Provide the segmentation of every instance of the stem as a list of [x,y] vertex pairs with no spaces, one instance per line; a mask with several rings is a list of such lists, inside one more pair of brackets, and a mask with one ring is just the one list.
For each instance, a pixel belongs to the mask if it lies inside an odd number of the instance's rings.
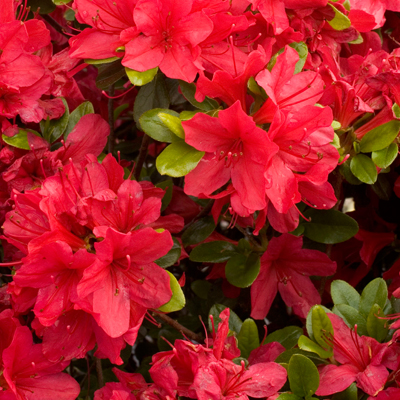
[[99,388],[102,388],[104,385],[104,381],[102,368],[101,359],[97,358],[95,358],[96,374],[97,372],[98,384]]
[[148,146],[150,142],[150,138],[148,135],[144,134],[141,145],[140,149],[137,163],[134,172],[134,176],[137,181],[139,180],[143,165],[145,160],[147,156],[147,152]]
[[165,314],[164,314],[156,312],[154,314],[162,320],[181,333],[191,339],[199,343],[203,342],[203,337],[188,329],[176,321]]
[[114,99],[110,97],[114,96],[114,85],[111,85],[109,89],[109,93],[110,98],[108,100],[108,119],[109,121],[110,131],[108,143],[108,151],[109,153],[113,153],[114,148],[115,144],[114,121]]
[[260,245],[256,239],[251,235],[243,228],[236,224],[235,227],[237,229],[243,234],[252,245],[255,251],[264,253],[265,251],[264,247]]

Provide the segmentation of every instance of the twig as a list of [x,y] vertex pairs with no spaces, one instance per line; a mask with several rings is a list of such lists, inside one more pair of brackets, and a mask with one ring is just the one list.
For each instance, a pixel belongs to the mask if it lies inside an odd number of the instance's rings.
[[104,385],[104,381],[102,368],[101,359],[100,359],[96,357],[95,360],[96,371],[97,375],[98,383],[99,388],[102,388]]
[[150,142],[150,138],[148,135],[144,134],[141,145],[140,149],[137,163],[135,167],[134,174],[135,179],[138,180],[140,176],[144,162],[147,156],[147,154],[148,146]]
[[265,251],[264,247],[260,245],[256,239],[251,235],[247,233],[245,229],[236,224],[235,227],[237,229],[244,235],[253,246],[256,251],[265,253]]
[[114,120],[114,99],[112,98],[114,95],[114,85],[111,85],[109,89],[108,110],[108,117],[110,129],[110,131],[108,143],[108,152],[112,154],[114,149],[115,143]]
[[203,342],[203,337],[186,328],[175,320],[171,318],[165,314],[159,313],[154,313],[154,315],[158,317],[165,322],[175,329],[183,334],[189,338],[199,343]]

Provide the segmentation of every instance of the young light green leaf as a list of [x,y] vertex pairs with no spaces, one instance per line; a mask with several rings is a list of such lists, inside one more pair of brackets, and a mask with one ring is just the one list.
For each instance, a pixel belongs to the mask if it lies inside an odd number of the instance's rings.
[[334,29],[338,31],[341,31],[346,29],[350,27],[351,26],[351,22],[349,18],[341,12],[335,7],[332,4],[328,3],[328,4],[332,9],[335,13],[335,15],[333,19],[329,21],[327,21],[330,26]]
[[291,358],[289,362],[288,373],[288,377],[291,391],[296,395],[302,397],[307,397],[311,396],[315,393],[319,386],[319,374],[317,368],[311,360],[304,356],[299,354],[294,354]]
[[308,47],[304,42],[300,42],[296,43],[297,42],[293,42],[289,44],[289,46],[296,50],[299,56],[299,60],[296,64],[294,73],[296,74],[302,71],[303,68],[305,64],[308,54]]
[[360,295],[351,285],[346,282],[342,280],[334,280],[331,285],[331,294],[333,302],[337,305],[342,304],[346,304],[358,310],[360,299]]
[[251,254],[247,256],[243,254],[239,254],[229,259],[225,267],[225,274],[228,282],[237,287],[245,288],[251,285],[257,277],[259,273],[260,269],[260,259],[259,255],[255,253],[251,253]]
[[2,134],[2,138],[4,142],[13,147],[26,150],[31,150],[28,139],[28,133],[32,134],[36,136],[41,137],[41,135],[37,132],[30,129],[23,129],[19,128],[18,133],[11,137]]
[[362,182],[368,184],[372,184],[376,182],[378,176],[376,167],[374,163],[371,158],[365,155],[361,154],[356,154],[352,159],[350,165],[351,172]]
[[334,334],[333,327],[331,322],[326,313],[322,307],[317,305],[312,308],[311,314],[312,320],[311,322],[312,324],[313,335],[316,342],[322,347],[327,351],[330,347],[327,345],[326,338]]
[[182,140],[179,139],[170,145],[160,154],[156,160],[156,168],[161,175],[168,175],[172,177],[180,177],[186,175],[196,167],[205,153],[199,151],[187,144]]
[[115,61],[119,59],[119,57],[109,57],[111,58],[101,59],[85,59],[84,62],[91,65],[97,65],[114,62]]
[[170,300],[165,304],[158,309],[159,311],[166,312],[173,312],[181,310],[185,305],[185,297],[181,288],[177,280],[173,274],[166,270],[170,277],[170,286],[173,294]]
[[332,349],[328,350],[324,350],[323,348],[313,341],[307,337],[303,335],[298,339],[298,344],[299,348],[305,351],[312,352],[318,354],[318,356],[324,359],[331,357],[333,353]]
[[248,358],[252,350],[253,350],[260,346],[260,344],[257,326],[253,319],[249,318],[244,321],[242,325],[241,329],[237,337],[238,341],[238,347],[241,352],[241,357]]
[[131,83],[135,86],[141,86],[145,85],[153,80],[158,71],[158,67],[142,72],[136,71],[131,69],[127,67],[125,67],[125,71],[127,76]]
[[185,139],[185,134],[184,130],[182,126],[181,120],[177,117],[171,114],[160,112],[158,115],[159,118],[166,127],[177,136],[182,139]]
[[140,124],[143,131],[152,138],[157,141],[170,143],[177,140],[176,136],[171,130],[163,121],[160,117],[160,114],[172,116],[179,119],[178,116],[179,114],[172,110],[155,108],[145,112],[139,119]]

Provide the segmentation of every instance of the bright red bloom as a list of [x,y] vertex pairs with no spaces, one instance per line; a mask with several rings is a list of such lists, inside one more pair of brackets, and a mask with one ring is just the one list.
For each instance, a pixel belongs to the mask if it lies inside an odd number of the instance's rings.
[[171,78],[184,80],[188,82],[193,81],[199,69],[194,63],[198,57],[200,50],[198,44],[208,37],[214,27],[211,21],[203,12],[190,13],[192,6],[192,0],[183,2],[176,0],[139,0],[134,11],[134,19],[138,30],[141,34],[126,44],[125,48],[126,52],[122,63],[125,66],[138,71],[145,71],[159,66],[162,72]]
[[251,316],[256,319],[262,319],[266,316],[277,293],[279,291],[283,299],[288,306],[293,307],[295,313],[305,319],[310,307],[321,302],[318,292],[308,276],[312,275],[321,276],[329,276],[334,274],[336,270],[336,263],[330,260],[326,254],[315,250],[302,249],[303,242],[302,237],[298,237],[288,234],[284,234],[277,238],[272,238],[268,246],[267,250],[261,258],[261,265],[260,272],[258,276],[251,287],[251,291],[252,311]]
[[270,140],[266,132],[256,126],[253,120],[242,109],[239,100],[234,105],[227,109],[219,112],[218,119],[204,114],[197,114],[191,120],[181,123],[185,130],[186,142],[197,149],[206,153],[196,168],[186,176],[185,193],[199,197],[201,195],[207,196],[219,189],[231,179],[233,186],[237,191],[243,205],[253,210],[259,210],[265,207],[265,183],[264,176],[265,166],[278,149]]

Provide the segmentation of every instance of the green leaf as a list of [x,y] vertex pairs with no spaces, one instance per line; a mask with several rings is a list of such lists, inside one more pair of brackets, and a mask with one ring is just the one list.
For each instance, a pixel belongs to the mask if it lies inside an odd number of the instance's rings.
[[98,67],[98,74],[96,80],[96,85],[99,89],[103,90],[107,90],[110,86],[117,82],[122,78],[126,76],[125,69],[122,65],[120,61],[115,62],[106,63]]
[[65,111],[62,117],[56,120],[40,121],[40,128],[42,132],[44,139],[51,144],[61,137],[66,129],[68,124],[69,116],[69,108],[67,103],[65,99],[61,98],[65,108]]
[[347,389],[339,393],[337,393],[332,396],[332,400],[357,400],[358,398],[358,392],[357,388],[356,383],[352,383]]
[[303,335],[301,335],[298,341],[298,344],[299,348],[305,351],[312,352],[318,354],[318,356],[324,359],[331,357],[333,353],[332,349],[328,350],[330,351],[325,350],[319,345],[307,337]]
[[360,299],[360,295],[351,285],[346,282],[342,280],[334,280],[331,285],[331,294],[333,302],[337,305],[342,304],[346,304],[358,310]]
[[325,312],[326,313],[331,313],[331,311],[325,307],[321,305],[314,305],[310,310],[307,315],[306,320],[306,329],[309,337],[313,340],[315,339],[314,337],[312,319],[313,313],[313,309],[318,306],[319,307],[321,307]]
[[297,354],[292,356],[289,362],[288,375],[289,382],[291,391],[295,394],[301,397],[312,396],[318,388],[319,384],[319,374],[317,368],[312,361],[311,361],[306,357],[302,355]]
[[205,111],[210,111],[219,108],[219,105],[217,101],[206,97],[204,101],[200,103],[195,99],[196,85],[193,83],[188,83],[184,81],[179,81],[181,91],[184,97],[195,107]]
[[379,167],[383,169],[386,168],[391,165],[396,158],[398,154],[398,145],[395,143],[391,143],[389,146],[381,150],[377,151],[373,151],[371,155],[372,161]]
[[127,67],[125,67],[125,71],[127,76],[128,76],[129,81],[135,86],[141,86],[145,85],[153,80],[156,75],[158,71],[158,67],[142,72],[136,71]]
[[172,180],[168,179],[167,180],[157,183],[155,186],[164,190],[165,190],[165,193],[162,199],[162,204],[161,211],[163,211],[167,208],[169,204],[172,199],[173,191],[173,184]]
[[348,305],[344,304],[340,304],[333,307],[333,312],[340,317],[341,317],[346,324],[349,328],[353,328],[357,323],[358,330],[359,335],[367,335],[366,322],[366,318],[362,315],[354,308]]
[[329,21],[327,21],[330,26],[334,29],[338,31],[344,30],[350,27],[351,26],[351,22],[349,18],[341,12],[335,7],[332,4],[328,3],[328,5],[332,8],[335,13],[335,15],[333,19]]
[[177,136],[182,139],[185,139],[185,134],[181,121],[178,117],[166,113],[160,112],[158,115],[159,118],[166,127]]
[[187,144],[183,140],[179,140],[166,147],[156,160],[156,165],[158,172],[162,175],[168,175],[172,177],[180,177],[186,175],[196,167],[205,153],[199,151]]
[[329,337],[334,334],[334,332],[332,324],[326,313],[322,307],[317,305],[312,308],[311,314],[312,320],[312,325],[313,335],[316,342],[323,348],[328,351],[332,354],[332,349],[328,350],[329,346],[327,345],[325,337]]
[[366,153],[382,150],[390,145],[398,135],[400,128],[400,120],[392,120],[371,130],[364,135],[360,143],[361,152]]
[[111,58],[99,59],[85,59],[84,62],[91,65],[97,65],[109,63],[113,62],[120,59],[120,57],[109,57]]
[[382,342],[386,338],[388,331],[387,324],[387,320],[378,317],[386,317],[381,308],[378,304],[374,304],[371,309],[367,318],[367,322],[366,326],[367,328],[368,336],[375,338],[378,342]]
[[94,112],[94,108],[91,102],[87,101],[86,101],[81,104],[73,111],[70,114],[68,119],[68,123],[64,133],[64,139],[67,139],[68,136],[75,126],[83,116],[89,114],[93,114]]
[[289,326],[282,329],[275,331],[267,336],[263,344],[274,342],[278,342],[284,346],[287,350],[293,348],[297,343],[300,336],[302,335],[303,331],[302,329],[296,326]]
[[375,165],[372,160],[368,156],[361,154],[356,154],[352,159],[350,165],[351,172],[362,182],[368,184],[372,184],[376,182],[377,178],[377,170]]
[[388,297],[388,292],[386,282],[381,278],[376,278],[367,285],[362,292],[361,296],[359,310],[366,318],[369,314],[372,308],[376,303],[382,310],[385,306],[386,301]]
[[172,247],[166,255],[162,257],[155,261],[156,264],[163,268],[166,268],[173,265],[178,261],[181,254],[181,246],[179,242],[176,238],[173,238],[173,245]]
[[398,104],[396,103],[394,103],[392,107],[392,110],[396,118],[400,118],[400,108]]
[[159,311],[166,312],[173,312],[181,310],[185,305],[185,297],[181,288],[177,280],[173,274],[166,270],[170,277],[170,286],[173,294],[170,300],[165,304],[158,309]]
[[224,241],[215,241],[211,242],[205,243],[199,245],[192,250],[189,257],[191,261],[200,262],[206,262],[221,263],[226,261],[237,254],[236,248],[232,243]]
[[[229,329],[234,332],[239,333],[243,324],[241,320],[237,315],[236,313],[231,310],[230,309],[229,325]],[[211,308],[208,314],[213,316],[215,328],[216,329],[221,320],[219,317],[220,313],[227,308],[229,308],[224,305],[220,304],[214,304]],[[212,325],[211,320],[209,317],[208,320],[209,331],[212,331]]]
[[143,131],[152,138],[157,141],[170,143],[176,140],[175,134],[165,124],[161,119],[159,115],[161,112],[164,115],[170,115],[176,117],[178,117],[179,114],[174,111],[166,109],[162,109],[156,108],[145,112],[139,119],[140,124]]
[[31,150],[28,139],[28,132],[36,136],[41,137],[41,136],[38,132],[28,129],[24,130],[24,129],[19,128],[18,133],[11,137],[2,134],[2,138],[4,142],[13,147],[26,150]]
[[296,50],[299,56],[299,60],[296,64],[294,74],[301,72],[305,64],[308,54],[308,47],[304,42],[300,42],[296,43],[297,42],[293,42],[289,44],[289,46]]
[[248,256],[239,254],[229,259],[225,267],[225,272],[228,282],[237,287],[245,288],[251,285],[257,277],[259,273],[260,269],[260,259],[259,255],[255,253],[252,253]]
[[204,300],[208,298],[209,291],[211,290],[212,285],[209,281],[203,280],[196,280],[191,283],[191,288],[194,293],[200,298]]
[[300,397],[294,394],[290,393],[281,393],[277,400],[302,400],[302,397]]
[[311,221],[304,223],[304,235],[318,243],[334,244],[346,241],[355,235],[358,231],[358,225],[356,221],[347,215],[339,211],[331,209],[332,210],[322,210],[310,209],[305,212],[305,216]]
[[163,77],[161,74],[157,74],[151,82],[141,87],[137,96],[134,103],[134,119],[140,130],[141,128],[139,118],[147,111],[157,108],[168,109],[170,103],[167,86],[166,85]]
[[275,362],[280,364],[289,363],[290,359],[295,355],[302,355],[306,357],[312,361],[313,363],[317,365],[322,364],[327,364],[327,361],[319,357],[317,354],[302,350],[298,348],[293,348],[288,350],[287,350],[279,355],[276,359]]
[[257,326],[253,319],[249,318],[244,321],[242,325],[241,329],[237,337],[238,343],[238,347],[241,352],[241,357],[248,358],[252,350],[253,350],[260,346],[260,344]]
[[73,0],[52,0],[54,4],[58,6],[63,5],[65,5],[72,1]]
[[201,242],[205,240],[214,231],[215,227],[214,220],[212,216],[207,216],[198,220],[191,225],[186,229],[182,235],[182,241],[185,246],[196,244]]

